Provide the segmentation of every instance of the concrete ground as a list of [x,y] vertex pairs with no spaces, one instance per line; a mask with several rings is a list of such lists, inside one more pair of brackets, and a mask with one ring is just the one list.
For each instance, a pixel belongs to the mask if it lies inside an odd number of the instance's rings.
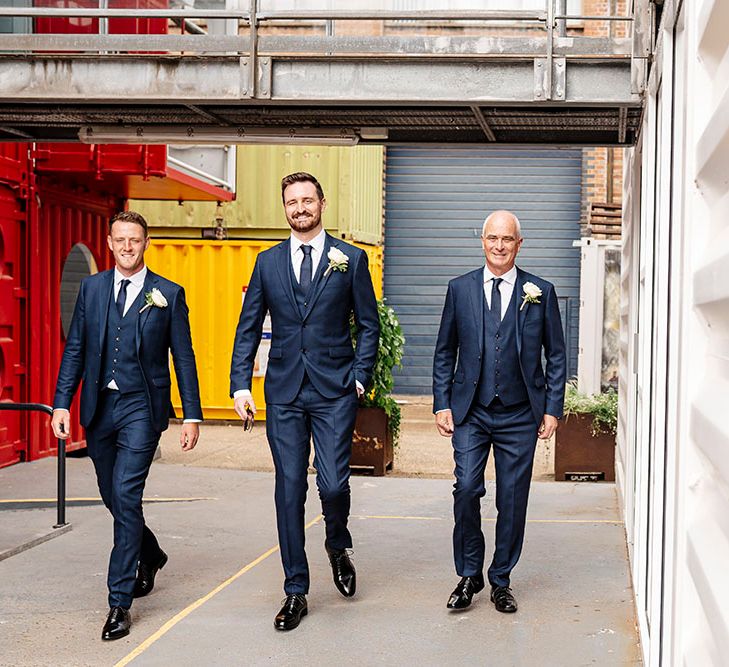
[[[106,610],[105,571],[112,539],[111,518],[98,502],[92,466],[87,459],[69,459],[68,494],[71,500],[67,514],[73,530],[0,561],[0,665],[256,665],[290,663],[305,665],[445,665],[548,666],[641,664],[624,536],[613,485],[533,482],[525,550],[511,581],[521,609],[513,616],[496,613],[485,592],[477,596],[471,608],[461,613],[447,612],[445,602],[456,581],[451,556],[451,480],[358,476],[352,478],[354,557],[358,572],[358,592],[354,599],[343,599],[334,588],[323,548],[324,533],[315,492],[307,503],[308,549],[312,579],[308,615],[296,631],[277,633],[271,625],[283,595],[273,507],[273,478],[271,473],[232,469],[240,450],[250,454],[263,430],[258,424],[252,438],[232,428],[229,445],[221,447],[218,468],[205,458],[218,440],[218,431],[206,426],[201,444],[184,466],[172,462],[173,444],[165,443],[161,460],[153,465],[145,496],[145,515],[171,558],[151,595],[134,603],[132,635],[113,643],[99,641]],[[47,459],[0,470],[0,550],[56,522],[52,499],[55,488],[55,461]],[[487,545],[493,545],[494,487],[490,482],[482,508]],[[428,444],[435,456],[450,448],[445,439]],[[168,439],[173,442],[179,427],[171,427]],[[407,474],[423,474],[408,467]]]

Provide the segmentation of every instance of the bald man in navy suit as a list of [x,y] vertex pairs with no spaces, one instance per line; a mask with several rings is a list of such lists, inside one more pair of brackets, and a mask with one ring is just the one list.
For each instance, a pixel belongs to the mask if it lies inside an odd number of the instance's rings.
[[[552,284],[515,266],[515,260],[523,241],[519,221],[512,212],[500,210],[486,218],[481,237],[486,260],[485,266],[449,281],[434,357],[433,385],[436,428],[442,436],[452,437],[455,465],[453,548],[456,570],[461,579],[447,602],[448,609],[464,609],[485,586],[483,571],[485,544],[481,528],[480,501],[485,494],[484,473],[489,452],[493,448],[496,473],[496,498],[497,516],[494,554],[488,572],[492,601],[499,612],[514,613],[518,606],[510,586],[511,572],[521,555],[536,438],[548,439],[555,431],[563,411],[566,374],[565,344],[556,293]],[[547,362],[542,366],[542,352]]]

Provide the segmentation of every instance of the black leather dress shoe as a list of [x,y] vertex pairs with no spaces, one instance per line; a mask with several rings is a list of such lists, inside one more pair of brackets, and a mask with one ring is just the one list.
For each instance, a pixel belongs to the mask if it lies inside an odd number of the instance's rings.
[[306,598],[304,594],[292,594],[287,596],[281,609],[276,616],[274,621],[274,625],[277,630],[284,631],[291,630],[295,628],[299,625],[302,618],[308,614],[308,608]]
[[133,597],[138,598],[143,597],[149,594],[154,589],[155,577],[158,571],[164,567],[168,560],[168,556],[161,550],[159,558],[155,563],[145,563],[140,561],[138,568]]
[[518,606],[510,588],[506,587],[494,586],[492,584],[491,593],[491,600],[494,604],[497,611],[504,613],[513,613],[517,611]]
[[353,597],[356,591],[356,571],[350,559],[346,549],[336,550],[324,545],[328,555],[332,570],[334,584],[339,592],[346,597]]
[[482,575],[476,576],[468,576],[462,578],[452,593],[447,604],[447,608],[452,609],[464,609],[471,605],[473,596],[483,590],[484,586],[484,580]]
[[102,640],[108,641],[118,639],[128,635],[131,627],[131,616],[129,610],[119,607],[111,607],[102,631]]

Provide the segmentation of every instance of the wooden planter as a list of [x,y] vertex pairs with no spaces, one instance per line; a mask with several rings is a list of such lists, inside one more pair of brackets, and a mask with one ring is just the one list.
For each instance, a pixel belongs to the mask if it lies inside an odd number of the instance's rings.
[[392,437],[389,429],[387,416],[382,408],[370,407],[360,407],[358,410],[353,437],[350,465],[358,468],[363,467],[372,468],[374,476],[383,476],[388,468],[392,469],[393,459],[393,446]]
[[555,481],[615,481],[615,435],[608,433],[601,433],[597,436],[592,436],[592,426],[593,416],[589,414],[573,414],[566,417],[560,424],[556,432],[555,453]]

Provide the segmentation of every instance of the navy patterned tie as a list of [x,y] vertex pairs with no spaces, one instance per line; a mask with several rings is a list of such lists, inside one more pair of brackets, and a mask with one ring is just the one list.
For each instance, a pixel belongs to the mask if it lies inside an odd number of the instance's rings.
[[308,292],[312,281],[312,259],[311,255],[312,247],[309,245],[302,245],[301,249],[304,254],[304,257],[301,265],[300,276],[300,285],[304,292]]
[[492,286],[490,310],[497,322],[501,322],[501,296],[499,286],[503,279],[499,278],[492,278]]
[[120,317],[124,317],[124,311],[126,300],[127,292],[127,288],[130,282],[130,279],[123,279],[121,282],[119,291],[116,300],[116,306]]

